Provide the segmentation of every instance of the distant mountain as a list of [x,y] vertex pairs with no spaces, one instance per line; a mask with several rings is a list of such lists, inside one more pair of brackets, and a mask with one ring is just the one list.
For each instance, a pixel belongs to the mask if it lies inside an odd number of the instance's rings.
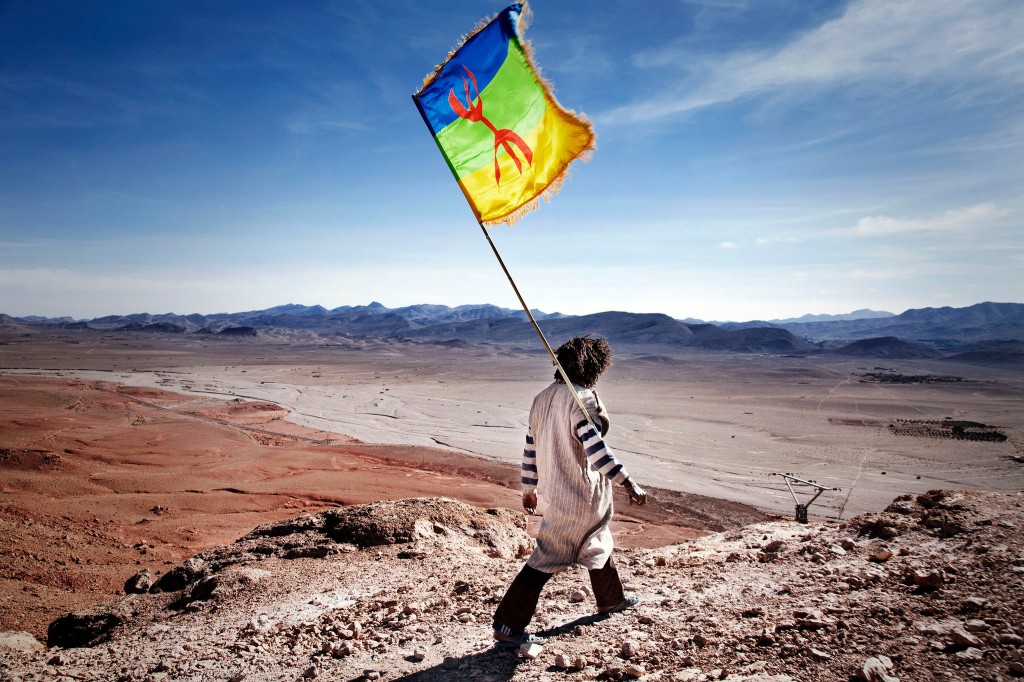
[[[391,310],[376,301],[364,306],[343,306],[329,310],[319,305],[286,304],[265,309],[233,313],[198,314],[182,315],[172,313],[162,314],[143,313],[100,317],[85,322],[90,328],[115,331],[145,331],[157,333],[175,333],[174,326],[185,332],[197,332],[204,328],[213,334],[230,327],[249,326],[257,329],[280,328],[375,336],[395,335],[416,328],[465,320],[492,319],[526,320],[523,310],[514,310],[487,304],[455,306],[421,304]],[[23,322],[54,324],[58,322],[71,322],[71,318],[50,319],[34,317],[18,319]],[[560,313],[547,313],[531,310],[536,319],[550,319],[566,317]]]
[[970,346],[942,359],[954,362],[960,362],[998,367],[1024,367],[1024,341],[997,342],[981,343]]
[[852,320],[885,318],[895,316],[895,314],[887,311],[876,311],[868,309],[860,309],[850,313],[834,315],[824,314],[806,314],[798,318],[778,319],[769,321],[774,325],[795,324],[818,322],[849,321]]
[[[526,314],[521,310],[511,310],[488,304],[480,305],[465,305],[452,308],[442,305],[432,305],[422,304],[393,309],[392,312],[419,324],[430,325],[471,320],[511,318],[526,320]],[[537,320],[560,318],[566,317],[560,313],[547,314],[536,310],[530,310]]]
[[707,324],[711,324],[727,330],[740,330],[760,328],[779,328],[773,323],[761,320],[750,320],[752,321],[739,322],[704,323]]
[[[136,331],[165,334],[181,334],[187,331],[185,327],[175,324],[167,322],[156,322],[147,324],[138,322],[133,322],[116,329],[116,331]],[[74,324],[79,325],[82,323],[75,323]]]
[[26,322],[23,318],[15,318],[6,314],[0,314],[0,330],[9,333],[27,333],[31,327],[31,323]]
[[934,348],[921,344],[905,341],[891,336],[859,340],[832,351],[837,354],[877,358],[908,359],[933,359],[943,356],[940,352]]
[[226,327],[217,333],[222,336],[247,337],[256,337],[258,334],[255,328],[246,326],[241,326],[239,327]]
[[[726,329],[744,329],[768,327],[780,327],[792,324],[802,324],[818,322],[827,322],[849,321],[865,319],[876,319],[894,317],[894,313],[883,311],[876,311],[868,309],[861,309],[845,314],[832,315],[826,314],[807,314],[797,318],[766,320],[755,320],[740,322],[714,322],[710,323]],[[702,323],[698,320],[687,319],[683,323]]]
[[963,308],[952,307],[913,309],[892,317],[779,325],[800,337],[812,341],[850,341],[873,337],[894,336],[904,340],[949,347],[984,341],[1024,339],[1024,304],[986,302]]
[[[589,315],[548,320],[539,325],[551,345],[555,346],[572,337],[587,334],[606,338],[616,348],[634,351],[667,347],[677,349],[712,350],[747,353],[788,352],[814,350],[813,345],[799,339],[786,330],[766,328],[732,331],[708,324],[689,326],[664,314],[642,314],[622,312],[607,312]],[[514,343],[529,344],[536,343],[535,332],[528,323],[511,320],[483,320],[432,326],[412,331],[401,336],[411,339],[437,341],[467,340],[473,343]]]
[[[590,334],[607,338],[612,344],[636,346],[649,345],[665,345],[679,347],[689,342],[693,335],[687,326],[664,314],[643,314],[619,312],[604,312],[585,316],[550,318],[539,325],[553,347],[564,341],[578,335]],[[418,340],[445,341],[460,339],[479,344],[535,343],[536,334],[529,322],[519,319],[503,318],[474,320],[429,326],[407,332],[401,337]]]
[[789,353],[816,350],[815,346],[798,338],[786,330],[768,327],[756,327],[736,330],[724,329],[715,325],[706,324],[690,326],[695,336],[689,346],[703,349],[750,353]]
[[[898,315],[865,309],[838,316],[807,315],[792,321],[754,321],[718,324],[676,319],[664,314],[611,311],[577,317],[533,311],[543,332],[553,347],[574,336],[586,334],[605,337],[619,350],[658,356],[694,351],[784,354],[834,353],[864,357],[915,359],[941,358],[997,366],[1024,365],[1024,304],[986,302],[963,308],[914,308]],[[374,301],[367,305],[333,308],[288,304],[265,309],[233,313],[179,315],[174,313],[117,315],[76,322],[68,318],[12,317],[0,314],[0,330],[12,333],[42,328],[149,334],[195,334],[242,338],[283,333],[417,341],[453,346],[478,345],[516,346],[539,351],[535,332],[523,312],[486,304],[456,306],[421,304],[392,309]]]
[[[32,315],[19,318],[16,318],[23,322],[34,323],[51,323],[70,322],[74,322],[74,319],[70,317],[48,318]],[[9,317],[5,315],[4,317]]]
[[324,315],[328,312],[327,309],[319,305],[311,306],[306,306],[298,304],[288,304],[270,308],[259,312],[266,315],[306,315],[319,316]]

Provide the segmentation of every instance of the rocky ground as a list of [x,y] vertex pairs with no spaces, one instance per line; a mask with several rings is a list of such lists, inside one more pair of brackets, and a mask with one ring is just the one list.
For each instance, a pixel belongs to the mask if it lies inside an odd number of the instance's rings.
[[531,547],[522,515],[506,509],[483,509],[445,498],[401,500],[333,509],[260,526],[237,542],[196,555],[154,581],[142,572],[125,585],[130,593],[105,605],[57,619],[49,628],[49,649],[27,634],[10,632],[0,635],[0,680],[43,680],[426,680],[793,680],[1007,680],[1024,675],[1024,495],[935,490],[915,498],[897,498],[886,511],[836,523],[766,522],[658,549],[628,549],[616,554],[627,588],[643,599],[641,606],[611,617],[595,618],[583,571],[567,571],[550,581],[531,629],[548,639],[540,650],[506,651],[491,647],[489,616]]
[[[45,642],[48,623],[64,613],[85,609],[121,594],[126,577],[146,567],[156,577],[198,553],[232,542],[255,527],[306,513],[379,501],[445,495],[479,507],[521,508],[518,466],[434,448],[358,443],[349,438],[298,426],[284,420],[287,411],[268,403],[196,396],[114,384],[0,375],[0,539],[0,631],[17,628]],[[767,519],[766,515],[748,506],[707,496],[650,488],[652,503],[640,508],[623,505],[612,527],[619,547],[659,547]]]

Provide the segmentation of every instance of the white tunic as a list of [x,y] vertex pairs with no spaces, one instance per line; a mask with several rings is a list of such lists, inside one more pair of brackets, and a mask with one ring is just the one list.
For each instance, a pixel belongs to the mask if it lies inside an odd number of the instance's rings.
[[[552,574],[577,563],[591,570],[602,568],[611,556],[614,541],[609,527],[613,512],[612,484],[626,482],[628,475],[598,432],[587,421],[564,383],[554,382],[534,398],[530,414],[530,429],[524,451],[522,480],[524,493],[538,492],[547,504],[537,538],[537,546],[527,562],[532,568]],[[608,425],[606,413],[595,392],[578,386],[574,386],[595,423]]]

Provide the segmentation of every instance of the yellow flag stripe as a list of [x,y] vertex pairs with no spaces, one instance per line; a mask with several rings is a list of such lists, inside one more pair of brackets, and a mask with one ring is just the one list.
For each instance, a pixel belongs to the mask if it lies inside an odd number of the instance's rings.
[[522,174],[516,167],[512,159],[503,150],[499,150],[500,186],[495,183],[493,163],[485,165],[478,170],[461,178],[460,184],[480,222],[496,221],[518,210],[524,205],[548,191],[552,184],[559,180],[570,162],[592,147],[593,133],[588,125],[549,102],[543,117],[535,127],[523,138],[533,151],[533,166],[524,165]]

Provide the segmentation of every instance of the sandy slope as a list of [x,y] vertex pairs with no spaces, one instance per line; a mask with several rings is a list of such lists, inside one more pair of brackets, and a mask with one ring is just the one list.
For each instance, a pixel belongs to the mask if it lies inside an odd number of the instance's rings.
[[[550,380],[546,360],[538,354],[346,340],[260,339],[240,341],[53,332],[49,334],[0,334],[0,529],[10,540],[0,575],[0,628],[19,622],[38,634],[54,615],[118,592],[126,576],[145,566],[157,573],[202,549],[233,540],[261,522],[334,505],[443,494],[479,504],[517,509],[516,466],[530,397]],[[759,518],[747,505],[791,516],[794,502],[776,472],[788,472],[842,489],[824,494],[811,513],[832,518],[881,509],[896,495],[952,486],[1016,492],[1024,488],[1021,435],[1024,424],[1024,393],[1020,373],[935,363],[887,363],[893,372],[961,376],[957,383],[884,384],[864,381],[872,363],[805,358],[722,356],[662,358],[620,356],[599,388],[614,417],[610,441],[638,479],[664,488],[643,514],[625,513],[616,528],[622,546],[656,546]],[[897,419],[942,419],[946,416],[994,425],[1010,438],[998,443],[900,436],[887,427]]]
[[[303,511],[391,499],[445,495],[483,506],[519,507],[515,467],[436,449],[361,444],[349,438],[299,427],[284,419],[288,412],[270,403],[182,395],[153,389],[30,377],[0,377],[0,535],[7,540],[0,564],[0,629],[26,629],[41,637],[52,618],[120,593],[125,580],[144,566],[157,574],[203,549],[232,541],[267,520],[288,518]],[[642,511],[625,509],[615,527],[620,546],[656,546],[764,517],[756,511],[734,503],[667,491],[655,492],[661,502]]]
[[[958,377],[960,382],[897,384],[866,381],[881,361],[808,357],[705,355],[667,358],[620,355],[598,387],[614,418],[609,441],[637,478],[671,489],[727,499],[790,515],[795,504],[778,473],[789,473],[838,489],[820,497],[814,512],[829,519],[882,508],[896,494],[952,486],[1011,491],[1024,488],[1024,468],[1011,457],[1024,455],[1024,378],[1019,372],[929,361],[884,361],[886,371],[896,374]],[[0,345],[0,365],[9,373],[37,373],[168,389],[192,396],[244,397],[278,404],[290,410],[288,419],[311,428],[351,436],[368,443],[434,446],[513,464],[518,459],[530,399],[550,381],[549,361],[539,353],[477,348],[464,349],[394,342],[289,338],[228,341],[182,337],[49,334]],[[900,419],[942,420],[947,417],[992,425],[1010,437],[1003,444],[895,435],[888,427]]]
[[261,527],[232,545],[213,549],[178,567],[157,594],[128,595],[81,618],[59,633],[89,646],[22,653],[0,650],[0,677],[27,682],[57,679],[147,681],[175,680],[257,682],[309,679],[507,682],[640,679],[654,681],[809,682],[975,680],[1002,682],[1024,675],[1024,510],[1020,495],[940,491],[898,501],[889,510],[837,524],[762,523],[668,547],[619,551],[617,559],[628,588],[644,600],[637,608],[608,618],[594,618],[592,597],[579,592],[585,576],[570,569],[548,583],[532,628],[548,640],[533,660],[490,646],[493,609],[520,565],[526,538],[519,515],[436,498],[346,508]]

